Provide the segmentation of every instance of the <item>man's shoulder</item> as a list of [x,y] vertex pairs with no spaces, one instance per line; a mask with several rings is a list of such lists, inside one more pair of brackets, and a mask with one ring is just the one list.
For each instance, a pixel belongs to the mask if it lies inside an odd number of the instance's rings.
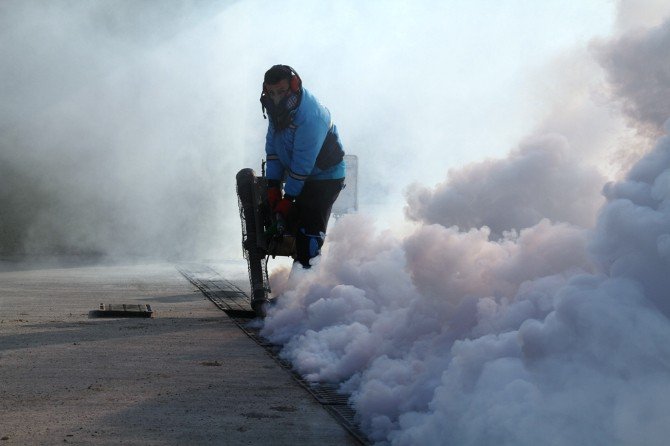
[[330,115],[328,111],[311,92],[303,88],[303,96],[301,100],[301,103],[296,114],[296,124],[318,121],[330,121]]
[[301,111],[306,112],[320,109],[322,106],[316,97],[307,89],[303,88],[302,96],[301,101],[299,108]]

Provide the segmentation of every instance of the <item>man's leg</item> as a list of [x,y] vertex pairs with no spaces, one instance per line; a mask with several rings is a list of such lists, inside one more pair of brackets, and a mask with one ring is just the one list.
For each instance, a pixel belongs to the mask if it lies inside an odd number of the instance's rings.
[[298,232],[296,238],[297,260],[306,268],[310,267],[309,260],[318,255],[323,244],[325,235],[333,204],[337,198],[343,186],[344,179],[335,180],[319,180],[306,182],[302,191],[296,202],[296,207],[298,211]]

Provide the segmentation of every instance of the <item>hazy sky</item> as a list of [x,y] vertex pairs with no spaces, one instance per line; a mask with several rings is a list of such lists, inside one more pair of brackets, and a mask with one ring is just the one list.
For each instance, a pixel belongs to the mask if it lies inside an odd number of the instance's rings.
[[305,84],[331,110],[348,151],[360,158],[359,189],[361,209],[377,214],[387,222],[401,217],[406,187],[414,181],[429,187],[445,179],[448,170],[489,157],[503,157],[541,124],[545,133],[576,126],[547,118],[583,89],[564,85],[565,71],[582,73],[583,60],[559,60],[584,49],[592,38],[610,34],[618,20],[614,2],[452,1],[343,1],[333,2],[191,1],[139,2],[122,0],[79,3],[67,1],[7,1],[0,4],[0,54],[5,61],[0,68],[0,169],[0,202],[7,211],[0,219],[0,252],[68,251],[179,257],[239,256],[239,248],[230,242],[240,235],[232,178],[241,167],[260,167],[266,123],[261,116],[258,98],[263,71],[275,63],[291,64],[302,76]]

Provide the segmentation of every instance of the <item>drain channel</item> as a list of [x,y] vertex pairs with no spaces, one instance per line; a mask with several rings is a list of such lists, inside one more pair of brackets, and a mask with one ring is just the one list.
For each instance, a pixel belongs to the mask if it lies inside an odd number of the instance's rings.
[[294,379],[304,388],[362,445],[371,445],[370,441],[362,432],[358,424],[355,420],[355,412],[348,403],[350,395],[339,392],[337,385],[329,383],[318,383],[308,382],[294,370],[291,363],[279,357],[281,345],[273,344],[260,335],[260,329],[251,327],[249,323],[256,317],[251,307],[249,297],[237,286],[220,275],[214,270],[208,266],[196,264],[183,264],[177,266],[177,270],[191,283],[195,286],[211,301],[231,318],[236,325],[268,353],[281,367],[290,372]]

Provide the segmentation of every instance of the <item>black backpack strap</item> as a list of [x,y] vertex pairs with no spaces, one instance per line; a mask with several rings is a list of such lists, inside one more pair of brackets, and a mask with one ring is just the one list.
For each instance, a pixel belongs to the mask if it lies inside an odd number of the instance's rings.
[[334,126],[332,121],[325,139],[320,150],[316,160],[316,167],[321,170],[325,170],[338,164],[343,160],[345,153],[337,135],[334,131]]

